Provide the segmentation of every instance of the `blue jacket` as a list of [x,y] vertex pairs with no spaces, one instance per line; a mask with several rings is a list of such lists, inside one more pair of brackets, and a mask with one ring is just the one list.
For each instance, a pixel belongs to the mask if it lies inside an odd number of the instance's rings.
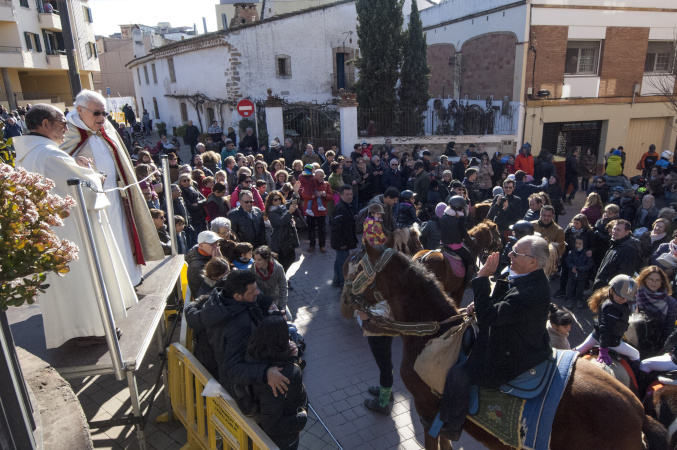
[[587,249],[580,250],[580,251],[574,248],[568,253],[566,260],[566,264],[570,271],[575,267],[577,270],[577,278],[587,280],[589,273],[593,266],[593,258],[586,255]]
[[526,213],[528,209],[529,201],[528,199],[531,194],[537,193],[543,191],[544,193],[548,186],[548,182],[546,179],[546,182],[539,185],[532,184],[522,181],[515,181],[515,188],[513,194],[520,198],[520,217],[523,217]]

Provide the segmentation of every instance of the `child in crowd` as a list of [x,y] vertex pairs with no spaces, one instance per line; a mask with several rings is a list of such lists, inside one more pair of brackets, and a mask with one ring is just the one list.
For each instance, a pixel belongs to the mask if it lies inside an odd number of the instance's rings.
[[215,181],[214,177],[208,176],[202,179],[202,187],[200,188],[200,192],[207,198],[211,195],[214,184],[215,186]]
[[260,406],[260,414],[257,421],[263,430],[281,450],[289,450],[298,448],[300,431],[306,426],[308,401],[302,378],[302,370],[296,363],[298,351],[296,345],[291,345],[288,327],[286,322],[279,314],[265,317],[252,334],[247,347],[246,360],[250,362],[257,362],[267,364],[271,367],[279,367],[281,372],[289,381],[286,392],[282,395],[276,395],[266,383],[255,383],[253,387],[254,395]]
[[621,340],[628,328],[631,310],[628,302],[633,302],[638,286],[634,279],[626,275],[618,275],[610,280],[608,287],[603,287],[594,292],[588,301],[589,306],[593,313],[598,314],[594,324],[594,330],[583,343],[575,348],[581,355],[585,355],[595,346],[599,345],[599,353],[598,362],[611,365],[612,361],[608,353],[609,349],[626,356],[630,359],[632,368],[636,373],[639,369],[640,353],[633,347]]
[[256,180],[256,189],[259,193],[264,203],[265,205],[265,203],[267,195],[266,189],[267,191],[267,182],[264,180],[258,179],[260,180]]
[[567,350],[571,349],[570,344],[568,340],[568,336],[570,332],[573,319],[572,315],[567,311],[558,308],[557,305],[551,303],[550,308],[549,320],[546,325],[547,330],[550,337],[551,346],[556,349]]
[[252,244],[248,243],[238,243],[235,247],[233,253],[234,258],[232,262],[235,268],[241,270],[247,270],[254,263],[253,258],[253,248]]
[[175,215],[174,218],[175,224],[175,228],[177,239],[177,248],[178,254],[183,254],[183,255],[187,254],[188,248],[187,250],[186,238],[185,234],[184,229],[186,225],[185,219],[180,215]]
[[[313,174],[314,170],[312,164],[306,164],[304,167],[302,172],[299,177],[303,191],[307,193],[312,192],[316,195],[318,194],[316,181]],[[326,211],[326,209],[322,203],[322,199],[318,197],[314,197],[308,200],[305,214],[309,216],[315,216],[312,211],[313,201],[317,201],[318,207],[318,211]]]
[[168,232],[167,227],[164,222],[165,220],[165,214],[162,210],[151,208],[150,213],[154,223],[163,251],[164,255],[171,255],[171,240]]
[[454,195],[450,199],[439,222],[441,235],[442,251],[455,254],[461,258],[466,269],[466,274],[465,279],[468,284],[472,278],[475,264],[472,255],[468,248],[464,246],[464,241],[468,242],[472,240],[467,230],[465,222],[467,204],[466,199],[458,195]]
[[589,275],[593,267],[593,257],[587,256],[588,246],[587,237],[582,234],[575,237],[575,248],[570,251],[566,258],[567,267],[569,272],[566,287],[566,297],[565,304],[567,308],[572,309],[575,301],[578,309],[585,309],[584,292]]
[[227,175],[225,171],[223,170],[218,170],[214,175],[214,179],[215,183],[219,182],[223,184],[228,185],[227,180]]
[[382,216],[384,213],[383,205],[376,203],[369,206],[366,218],[363,225],[363,245],[369,244],[371,246],[384,245],[386,240],[386,237],[383,231],[382,222]]
[[422,222],[416,217],[416,209],[414,205],[415,195],[411,190],[405,190],[400,195],[400,205],[397,217],[397,227],[400,228],[411,227],[414,223],[418,223]]
[[514,174],[516,173],[515,162],[515,156],[513,155],[509,155],[508,158],[508,162],[507,160],[506,166],[508,170],[508,174]]

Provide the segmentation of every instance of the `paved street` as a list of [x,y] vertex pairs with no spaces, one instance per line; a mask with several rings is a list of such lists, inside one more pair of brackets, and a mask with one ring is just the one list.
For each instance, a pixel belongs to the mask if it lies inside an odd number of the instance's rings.
[[[339,309],[339,290],[330,285],[333,271],[334,254],[327,243],[327,254],[306,252],[308,245],[305,233],[301,233],[301,245],[297,252],[297,261],[290,269],[289,273],[294,291],[290,293],[289,305],[297,325],[307,344],[304,380],[312,407],[344,449],[420,449],[423,444],[423,430],[413,406],[411,395],[407,392],[399,375],[399,365],[401,361],[401,339],[394,339],[393,360],[395,371],[394,391],[395,401],[390,417],[382,416],[365,409],[362,402],[370,396],[366,391],[369,386],[378,384],[378,370],[357,322],[342,319]],[[71,382],[89,420],[105,420],[114,415],[131,413],[131,403],[125,382],[117,382],[111,375],[87,378]],[[155,417],[165,411],[164,395],[161,390],[156,396],[147,429],[149,448],[160,450],[181,448],[186,442],[186,432],[178,421],[167,423],[155,423]],[[133,426],[120,426],[103,430],[92,430],[95,447],[102,449],[138,449]],[[309,423],[301,436],[301,448],[311,450],[339,448],[311,412]],[[137,379],[145,408],[159,369],[156,348],[151,348]],[[570,338],[572,345],[579,343],[590,330],[592,317],[590,310],[576,313],[578,325],[573,327]],[[558,221],[564,227],[582,205],[584,198],[579,194],[573,206],[567,206],[567,214]],[[465,433],[460,442],[456,443],[455,449],[473,450],[484,448]],[[185,145],[180,154],[188,162],[190,154]],[[463,302],[463,306],[471,301],[472,295],[468,291]],[[553,286],[555,291],[560,280],[555,280]],[[563,299],[555,299],[555,303],[563,303]]]

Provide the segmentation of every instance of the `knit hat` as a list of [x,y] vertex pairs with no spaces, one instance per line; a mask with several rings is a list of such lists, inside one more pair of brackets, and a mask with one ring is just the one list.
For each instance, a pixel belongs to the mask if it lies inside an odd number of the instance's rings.
[[621,152],[618,150],[614,150],[612,153],[612,155],[619,156],[621,156]]
[[313,165],[311,164],[306,164],[304,167],[303,174],[306,175],[312,175],[313,169]]
[[503,195],[504,193],[503,188],[499,186],[495,186],[492,191],[492,195],[494,196],[499,195]]
[[435,215],[439,218],[441,218],[443,216],[444,212],[447,207],[446,203],[442,202],[441,202],[439,203],[438,203],[435,209]]

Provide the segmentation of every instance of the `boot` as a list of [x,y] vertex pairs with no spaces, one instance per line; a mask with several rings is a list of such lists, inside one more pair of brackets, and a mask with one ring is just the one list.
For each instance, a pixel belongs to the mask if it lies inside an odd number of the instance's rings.
[[390,415],[391,408],[389,403],[385,406],[381,406],[379,400],[375,398],[365,399],[364,405],[368,409],[384,415]]
[[[368,393],[374,396],[379,397],[380,395],[380,386],[370,386],[368,389]],[[390,399],[391,403],[394,399],[394,395],[391,388]]]

